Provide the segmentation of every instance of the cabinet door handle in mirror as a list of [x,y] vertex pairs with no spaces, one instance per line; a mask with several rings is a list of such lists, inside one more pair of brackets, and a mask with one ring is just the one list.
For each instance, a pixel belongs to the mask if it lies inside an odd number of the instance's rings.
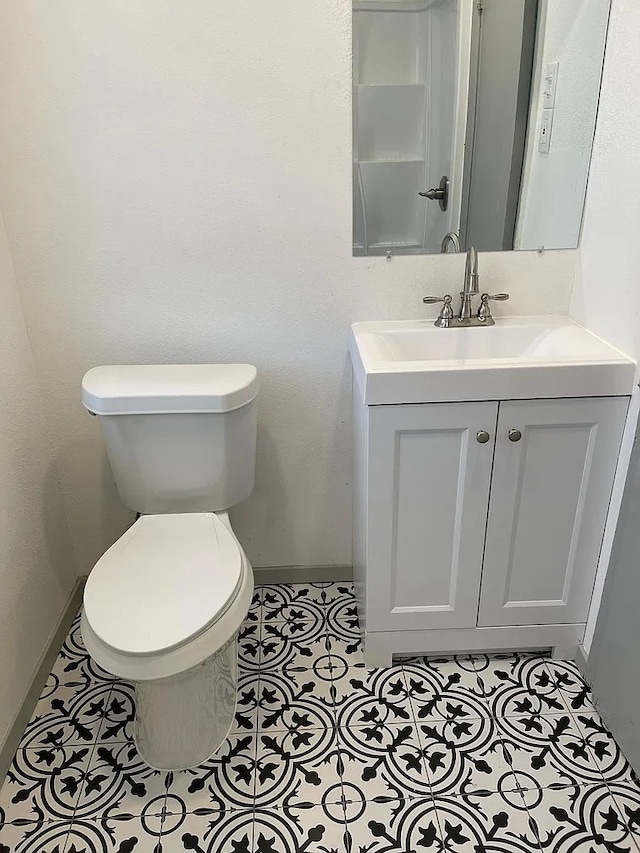
[[417,193],[421,196],[430,200],[438,200],[441,211],[446,212],[448,208],[450,185],[449,179],[447,176],[443,176],[438,186],[427,191]]
[[477,432],[477,441],[482,444],[488,443],[490,439],[490,435],[487,431],[481,430]]
[[508,437],[511,442],[519,442],[522,437],[522,432],[517,429],[510,429],[508,433]]

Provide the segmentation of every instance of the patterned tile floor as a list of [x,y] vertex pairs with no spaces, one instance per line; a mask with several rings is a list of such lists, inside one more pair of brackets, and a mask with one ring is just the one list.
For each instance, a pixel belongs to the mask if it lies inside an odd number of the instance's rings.
[[573,664],[527,654],[431,659],[413,658],[387,669],[369,670],[363,666],[354,599],[349,584],[259,586],[240,638],[240,680],[236,725],[216,757],[191,772],[157,773],[142,763],[132,742],[133,690],[99,669],[85,652],[76,620],[47,683],[0,794],[0,853],[166,853],[185,850],[197,853],[418,853],[422,850],[457,853],[504,853],[547,850],[553,853],[640,853],[640,786],[626,760],[594,710],[588,689]]

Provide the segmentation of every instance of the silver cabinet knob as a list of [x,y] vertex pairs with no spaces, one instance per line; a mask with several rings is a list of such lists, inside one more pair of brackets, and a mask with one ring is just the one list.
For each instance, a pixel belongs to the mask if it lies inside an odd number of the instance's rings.
[[490,438],[490,434],[483,430],[477,431],[477,441],[482,444],[489,442]]
[[519,442],[522,437],[522,432],[516,429],[510,429],[508,433],[508,437],[511,442]]

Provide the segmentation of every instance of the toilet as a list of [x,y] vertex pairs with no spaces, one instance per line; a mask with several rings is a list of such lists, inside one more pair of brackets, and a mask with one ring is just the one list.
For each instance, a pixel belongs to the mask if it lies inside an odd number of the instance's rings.
[[249,364],[215,364],[211,365],[152,365],[100,366],[87,371],[82,383],[82,403],[99,421],[120,498],[140,516],[97,562],[85,585],[81,629],[88,653],[106,671],[134,683],[136,710],[134,736],[140,755],[152,767],[163,770],[187,769],[203,762],[221,746],[233,724],[237,689],[237,634],[248,613],[253,592],[253,570],[232,528],[227,510],[252,494],[255,479],[257,370]]

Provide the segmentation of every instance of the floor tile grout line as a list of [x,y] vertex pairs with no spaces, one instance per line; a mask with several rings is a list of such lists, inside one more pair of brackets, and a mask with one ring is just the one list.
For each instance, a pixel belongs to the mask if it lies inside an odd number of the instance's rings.
[[[461,793],[450,793],[438,795],[431,792],[430,794],[392,798],[392,801],[407,805],[416,801],[429,800],[433,805],[438,823],[442,833],[442,826],[440,823],[440,811],[438,808],[438,802],[439,796],[443,798],[458,799],[458,798],[465,799],[468,795]],[[255,817],[256,812],[268,810],[272,806],[266,807],[253,804],[253,807],[228,809],[222,811],[234,812],[243,811],[251,812],[254,816],[252,823],[255,825]],[[532,821],[534,820],[531,809],[527,804],[521,789],[517,789],[523,799],[523,811],[526,811],[529,821],[529,828],[533,831]],[[345,831],[349,832],[349,823],[346,816],[348,799],[343,796],[343,801],[340,803],[343,814],[343,823]],[[636,845],[637,843],[633,835],[627,822],[623,820],[623,824]],[[564,787],[573,789],[577,787],[581,791],[593,785],[576,786],[574,785],[568,785]],[[617,806],[620,818],[623,818],[621,810],[612,794],[611,795]],[[538,848],[542,850],[540,840],[536,833]],[[315,803],[314,808],[322,808],[322,803]],[[370,800],[363,800],[364,803],[370,803],[375,802],[375,798]],[[497,796],[500,792],[490,792],[489,793]],[[165,834],[161,831],[160,838]],[[187,812],[188,815],[194,812]],[[165,816],[162,823],[164,825]]]
[[[42,744],[29,747],[22,746],[24,734],[16,750],[14,757],[21,751],[26,752],[46,749],[53,750],[59,749],[72,750],[85,748],[89,750],[86,766],[86,772],[79,787],[70,815],[64,818],[58,818],[50,817],[42,821],[32,821],[32,823],[44,826],[53,823],[67,823],[71,826],[77,810],[86,782],[86,777],[96,748],[99,740],[99,734],[104,723],[104,717],[100,723],[95,737],[89,742],[71,742],[67,741],[59,744],[52,744],[46,745]],[[60,650],[63,650],[72,631],[75,627],[75,619]],[[7,825],[15,825],[25,818],[16,818],[7,821]],[[107,707],[114,687],[110,686],[107,696]],[[60,652],[54,663],[54,667],[60,657]],[[7,780],[3,778],[2,785]],[[26,728],[31,724],[30,720]]]
[[[82,783],[79,787],[78,795],[77,795],[72,814],[70,820],[72,826],[75,821],[76,813],[77,813],[82,796],[88,781],[88,777],[93,760],[94,755],[98,746],[100,733],[105,722],[104,716],[98,728],[97,736],[93,743],[86,765],[86,771],[83,775]],[[110,700],[114,687],[112,686],[107,696],[105,712],[108,711]],[[66,847],[66,838],[65,845],[62,849],[64,851]]]
[[632,844],[634,844],[636,849],[636,853],[640,853],[640,838],[636,837],[633,833],[631,829],[627,827]]
[[578,719],[579,715],[584,714],[595,714],[600,720],[602,719],[596,709],[585,709],[575,710],[571,709],[566,713],[568,713],[572,721],[581,733],[582,731],[582,725]]
[[[503,750],[503,755],[505,762],[509,767],[509,772],[513,779],[513,785],[515,786],[512,790],[521,790],[517,778],[516,773],[508,759],[503,740],[499,734],[496,734],[497,742]],[[422,744],[426,743],[422,739],[422,735],[420,726],[417,726],[418,730],[418,735]],[[431,782],[428,764],[427,765],[427,772],[429,775],[429,779]],[[497,789],[495,792],[491,791],[491,793],[500,793]],[[475,719],[490,719],[488,718],[472,718]],[[454,721],[449,721],[443,720],[443,722],[452,722]]]
[[[537,849],[541,852],[543,849],[542,844],[538,835],[533,828],[532,822],[534,823],[530,809],[525,800],[522,790],[518,787],[515,790],[521,795],[523,808],[527,815],[529,828],[536,835]],[[440,809],[438,809],[438,801],[435,797],[434,805],[436,814],[440,827],[441,834],[443,832],[443,828],[440,822]],[[453,798],[460,797],[466,799],[466,794],[460,794],[446,795]],[[495,792],[494,796],[499,796],[501,792]]]
[[[503,736],[498,735],[498,739],[502,748],[505,753],[505,759],[510,767],[510,771],[513,776],[515,786],[514,790],[523,791],[517,778],[516,772],[511,762],[508,758],[508,752],[506,749],[505,741]],[[417,729],[418,736],[422,746],[424,743],[420,727],[421,721],[416,717],[415,704],[409,694],[410,706],[414,715],[413,721]],[[402,672],[405,683],[405,687],[408,693],[408,688],[407,675],[403,666]],[[602,780],[606,785],[606,780],[596,761],[595,766],[600,774]],[[586,746],[590,754],[593,755],[593,751],[587,743]],[[493,716],[489,719],[501,719]],[[560,716],[560,714],[548,716]],[[569,714],[571,720],[572,715]],[[461,690],[464,692],[464,688]]]
[[417,717],[418,712],[413,699],[410,692],[409,684],[406,671],[404,666],[401,666],[401,674],[404,684],[406,693],[409,699],[409,706],[411,710],[413,722],[417,728],[419,725],[419,721]]
[[255,841],[256,813],[255,802],[252,810],[252,814],[250,834],[251,842],[251,850],[255,850]]
[[[594,753],[589,744],[585,744],[591,758],[594,767],[600,776],[600,781],[596,782],[584,779],[575,781],[575,784],[568,783],[561,786],[564,788],[572,787],[585,788],[604,785],[610,790],[608,781],[596,760],[594,762]],[[552,784],[547,786],[538,786],[539,789],[546,790],[552,788]],[[521,789],[522,790],[532,790],[528,788]]]
[[431,772],[426,754],[427,748],[423,739],[421,730],[419,725],[417,723],[415,727],[416,728],[418,740],[422,755],[422,759],[424,770],[430,790],[431,799],[435,802],[434,786],[432,780]]
[[[533,788],[522,788],[518,780],[517,772],[509,758],[509,752],[505,745],[506,743],[505,739],[501,735],[500,740],[505,751],[506,758],[507,762],[511,767],[517,783],[518,790],[522,792],[528,790],[546,790],[552,788],[557,782],[546,786],[540,785]],[[602,782],[594,783],[576,780],[576,784],[567,783],[561,787],[581,787],[593,784],[606,784],[606,780],[597,762],[594,761],[594,767],[601,776]],[[587,743],[586,746],[592,761],[593,761],[593,751]]]
[[[622,820],[623,824],[627,830],[628,834],[631,838],[639,852],[640,850],[640,838],[634,834],[631,824],[631,820],[629,820],[625,817],[625,813],[614,792],[607,783],[607,788],[611,797],[613,800],[618,811],[618,815]],[[640,827],[636,824],[639,829]]]
[[[560,695],[567,709],[568,713],[574,716],[578,711],[571,708],[569,699],[570,694],[566,693],[561,687],[556,686],[555,689]],[[543,658],[543,664],[549,676],[555,684],[555,675],[550,664],[555,661],[550,658]],[[589,689],[589,693],[591,693],[591,688],[584,679],[579,671],[576,671],[575,676],[581,682],[585,684]],[[581,709],[583,713],[588,711],[585,709]],[[562,663],[566,663],[566,661],[561,661]]]
[[[348,826],[346,802],[344,795],[344,788],[343,791],[343,799],[341,805],[343,816],[343,842],[346,842],[346,835],[350,834]],[[341,787],[342,785],[342,779],[341,781]]]
[[[544,850],[541,840],[537,832],[533,827],[537,825],[531,808],[527,803],[524,795],[525,791],[530,791],[535,789],[524,789],[518,788],[518,792],[522,795],[524,809],[526,810],[529,821],[529,826],[536,836],[539,850]],[[611,791],[609,791],[618,809],[618,816],[622,818],[623,824],[631,837],[639,851],[640,847],[637,840],[633,835],[631,828],[624,818],[616,800]],[[594,787],[597,783],[593,783],[589,785],[569,785],[564,788],[577,789],[582,792],[590,787]],[[436,813],[439,817],[439,811],[437,807],[437,798],[435,802]],[[536,790],[547,790],[553,790],[549,787]],[[466,795],[460,795],[449,795],[454,797]]]
[[[257,789],[258,763],[259,744],[261,735],[260,728],[255,733],[254,741],[253,770],[252,797],[252,808],[255,812],[256,805]],[[253,829],[252,831],[252,844],[253,842]],[[260,722],[258,718],[257,722]]]
[[[257,671],[257,702],[255,722],[256,728],[256,741],[257,743],[258,734],[261,728],[261,720],[262,710],[261,701],[262,679],[262,671],[261,667],[262,657],[262,630],[263,622],[261,618],[258,624],[258,640],[259,646]],[[260,618],[263,614],[263,606],[261,602],[260,607]],[[253,842],[253,834],[252,836],[252,844]]]
[[[343,766],[343,771],[339,772],[342,795],[342,806],[344,822],[344,829],[345,833],[349,832],[347,817],[347,813],[346,804],[348,800],[345,788],[345,778],[344,769],[346,769],[340,752],[341,738],[341,729],[345,727],[339,726],[339,709],[336,700],[335,691],[332,691],[331,699],[332,703],[334,722],[334,730],[338,748],[340,755],[340,761]],[[341,659],[331,653],[328,630],[326,620],[325,622],[328,655],[331,662],[335,658],[339,663]],[[331,671],[331,680],[333,686],[334,680],[334,670],[332,666]],[[351,668],[347,665],[346,673]]]
[[[593,787],[600,787],[603,783],[588,783],[590,784],[567,785],[563,787],[564,790],[569,789],[577,790],[581,793]],[[520,789],[524,800],[524,804],[531,819],[535,822],[532,813],[531,808],[527,803],[524,797],[524,792],[533,790],[535,789]],[[632,834],[630,826],[625,822],[622,814],[622,810],[618,808],[618,816],[623,819],[623,824],[628,831],[631,836]],[[604,780],[604,787],[606,787],[616,806],[618,806],[617,802],[605,780]],[[563,790],[558,788],[553,789],[549,786],[537,790]],[[543,849],[541,840],[539,839],[540,848]]]
[[526,798],[522,789],[518,786],[518,790],[522,799],[522,803],[526,812],[528,819],[528,826],[535,835],[539,850],[543,852],[543,844],[537,829],[537,823],[532,813],[531,809],[527,803]]
[[69,825],[67,831],[61,844],[60,849],[61,853],[66,853],[67,847],[67,843],[73,826],[73,822],[69,820]]
[[[571,719],[575,724],[580,735],[589,754],[594,767],[598,770],[604,784],[609,788],[608,781],[603,772],[598,761],[595,751],[587,739],[586,735],[582,730],[577,720],[575,720],[572,715]],[[620,752],[626,762],[626,760],[616,741],[613,741]]]

